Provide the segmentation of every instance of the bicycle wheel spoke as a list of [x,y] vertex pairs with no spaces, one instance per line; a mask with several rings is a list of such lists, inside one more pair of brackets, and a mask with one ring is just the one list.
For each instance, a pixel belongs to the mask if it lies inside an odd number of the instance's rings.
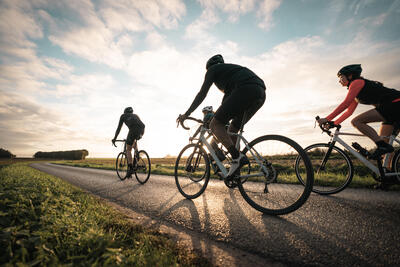
[[[249,177],[246,182],[241,182],[239,186],[240,191],[247,202],[256,209],[264,213],[277,215],[292,212],[301,206],[307,199],[311,191],[313,180],[313,176],[311,164],[303,149],[295,142],[283,136],[270,135],[258,138],[250,143],[250,146],[257,151],[258,155],[252,150],[253,154],[245,149],[244,151],[250,160],[250,175],[256,175],[253,177]],[[295,168],[296,158],[299,163],[297,166],[299,172],[303,174],[303,180],[301,181],[297,178]],[[262,165],[258,164],[261,160]]]
[[151,164],[150,159],[147,153],[143,150],[142,150],[138,152],[136,156],[137,158],[137,164],[135,174],[135,176],[139,183],[143,184],[147,182],[150,176],[151,168]]
[[[334,145],[330,151],[328,144],[315,144],[305,148],[305,150],[312,163],[314,170],[314,183],[313,192],[321,194],[333,194],[342,191],[351,182],[353,175],[353,166],[349,157],[339,148]],[[299,179],[301,179],[301,175],[299,175]]]
[[175,179],[178,189],[182,195],[189,199],[195,198],[201,195],[204,191],[207,186],[209,179],[209,165],[208,158],[205,151],[201,148],[194,144],[190,144],[183,148],[177,159],[175,167]]
[[127,169],[128,171],[128,165],[126,155],[125,153],[121,152],[118,156],[116,162],[116,169],[118,177],[122,180],[126,179]]

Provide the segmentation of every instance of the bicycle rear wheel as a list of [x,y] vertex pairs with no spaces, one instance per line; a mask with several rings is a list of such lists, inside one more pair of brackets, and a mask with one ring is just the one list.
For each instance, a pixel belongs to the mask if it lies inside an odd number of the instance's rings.
[[[314,181],[313,192],[323,195],[335,194],[343,190],[351,183],[354,172],[353,164],[347,154],[341,149],[335,146],[331,146],[325,143],[319,143],[308,146],[304,149],[310,159],[313,166],[314,174]],[[302,182],[303,177],[301,173],[297,172],[297,160],[296,162],[296,172],[298,179]]]
[[128,163],[126,155],[124,152],[120,152],[118,156],[117,155],[116,166],[116,170],[117,174],[121,181],[126,179],[126,177],[128,169]]
[[[290,139],[283,136],[275,135],[266,135],[258,138],[249,143],[250,150],[249,152],[246,147],[243,151],[247,156],[250,162],[250,173],[251,177],[248,177],[246,183],[240,182],[238,186],[243,197],[253,208],[266,214],[275,215],[280,215],[289,213],[294,211],[303,205],[310,195],[313,184],[313,174],[311,162],[302,148],[297,143]],[[294,169],[296,158],[299,158],[299,168],[304,178],[303,180],[304,184],[298,180]],[[256,158],[250,151],[258,154]],[[261,160],[263,162],[256,162]]]
[[[392,171],[397,173],[400,172],[400,150],[399,150],[395,152],[395,154],[392,159]],[[397,178],[397,183],[400,183],[400,175],[396,175],[395,177]]]
[[137,164],[135,174],[136,178],[139,183],[143,184],[147,182],[150,176],[151,170],[151,164],[150,159],[146,151],[142,150],[140,150],[137,154]]
[[189,144],[183,148],[177,158],[175,166],[175,179],[177,187],[179,191],[184,197],[188,199],[192,199],[196,198],[202,194],[207,187],[210,176],[210,166],[208,157],[204,149],[196,144]]

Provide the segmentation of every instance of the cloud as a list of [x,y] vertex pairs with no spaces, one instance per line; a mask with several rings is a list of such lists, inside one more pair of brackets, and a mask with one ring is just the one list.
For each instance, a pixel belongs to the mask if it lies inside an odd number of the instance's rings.
[[222,0],[218,1],[208,0],[198,0],[200,3],[208,13],[215,10],[220,10],[225,13],[229,14],[228,20],[232,23],[237,22],[240,16],[256,10],[256,16],[262,21],[257,25],[261,28],[265,30],[269,30],[273,25],[272,15],[275,10],[279,7],[282,1],[280,0],[265,0],[261,1],[251,0]]
[[258,6],[257,16],[262,19],[258,26],[263,29],[268,30],[273,27],[272,16],[273,12],[279,7],[282,1],[280,0],[265,0]]
[[[151,31],[155,27],[162,27],[169,29],[177,26],[178,21],[185,13],[185,6],[181,1],[176,0],[172,1],[125,1],[124,3],[112,1],[102,1],[99,5],[98,13],[91,1],[86,1],[84,5],[77,5],[73,2],[65,2],[67,10],[62,18],[47,18],[46,21],[56,21],[50,24],[59,26],[51,31],[49,38],[53,43],[61,47],[66,53],[75,55],[97,63],[102,63],[117,69],[121,69],[125,67],[127,63],[125,59],[131,51],[128,47],[136,42],[131,36],[124,34],[126,31],[141,32]],[[79,16],[77,21],[71,19],[69,15],[71,10],[76,11]]]
[[[11,38],[1,38],[0,65],[0,141],[14,146],[17,154],[47,150],[86,148],[100,156],[111,155],[115,152],[108,141],[114,134],[118,119],[124,107],[132,106],[146,124],[146,134],[139,144],[153,156],[162,156],[166,154],[177,154],[180,147],[187,143],[187,132],[176,128],[175,118],[187,109],[203,82],[206,60],[215,53],[222,53],[227,61],[249,67],[265,80],[267,87],[267,99],[264,105],[246,127],[246,135],[250,139],[261,134],[278,133],[290,136],[304,144],[315,142],[314,115],[326,115],[339,104],[347,91],[337,83],[336,72],[343,65],[354,62],[363,64],[365,76],[382,81],[389,87],[400,88],[400,79],[397,72],[400,68],[398,41],[378,41],[373,39],[375,33],[385,25],[389,15],[382,14],[366,17],[362,20],[347,20],[346,25],[351,29],[357,27],[357,35],[352,32],[350,42],[334,43],[327,38],[341,33],[336,26],[330,33],[292,38],[255,56],[248,57],[246,48],[228,39],[213,35],[209,29],[223,21],[222,12],[230,23],[237,23],[241,16],[253,12],[259,20],[259,27],[269,31],[274,24],[273,15],[282,1],[238,1],[234,0],[210,1],[200,1],[202,8],[200,15],[187,26],[186,8],[183,1],[75,1],[1,1],[0,33]],[[217,109],[223,95],[213,87],[202,105],[212,105]],[[43,43],[56,46],[59,59],[44,54]],[[183,29],[184,37],[173,39],[168,33],[180,33]],[[344,6],[336,3],[338,15]],[[363,111],[368,107],[358,107],[357,112]],[[187,42],[190,46],[181,45],[181,41]],[[346,121],[344,128],[351,128]],[[120,136],[127,134],[125,128]],[[201,116],[197,111],[192,115]],[[10,23],[16,27],[7,27]]]
[[241,0],[243,1],[235,0],[222,0],[218,1],[208,0],[198,0],[203,7],[207,10],[214,9],[218,9],[223,11],[224,12],[229,14],[229,16],[228,20],[231,22],[236,22],[240,16],[241,15],[249,12],[253,9],[255,5],[255,1],[253,0]]

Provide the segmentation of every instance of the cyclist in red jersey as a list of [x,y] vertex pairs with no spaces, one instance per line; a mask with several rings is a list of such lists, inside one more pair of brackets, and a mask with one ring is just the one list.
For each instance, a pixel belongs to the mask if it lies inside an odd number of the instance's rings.
[[[362,69],[360,63],[346,66],[339,70],[338,75],[340,85],[348,87],[348,93],[344,101],[330,114],[325,118],[318,119],[318,123],[321,125],[325,124],[329,121],[331,121],[345,110],[346,110],[339,118],[334,121],[334,124],[338,125],[350,116],[354,111],[359,103],[371,105],[376,107],[353,118],[351,122],[353,126],[376,143],[377,148],[370,158],[379,158],[382,154],[390,153],[394,151],[393,147],[385,142],[385,140],[382,136],[387,136],[391,134],[393,130],[393,124],[400,124],[400,91],[384,87],[382,83],[375,81],[368,80],[360,76]],[[381,128],[380,135],[371,127],[367,124],[373,122],[383,122]]]

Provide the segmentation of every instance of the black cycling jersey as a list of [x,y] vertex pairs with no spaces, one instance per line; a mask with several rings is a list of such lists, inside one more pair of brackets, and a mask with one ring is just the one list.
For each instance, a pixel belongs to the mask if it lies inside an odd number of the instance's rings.
[[206,96],[213,82],[225,95],[229,95],[233,91],[240,88],[244,85],[249,85],[253,84],[259,86],[265,90],[265,85],[262,79],[260,78],[253,72],[247,68],[239,65],[234,64],[230,64],[220,63],[221,64],[216,64],[210,67],[206,73],[204,81],[202,86],[199,92],[188,110],[184,115],[190,115],[202,102]]
[[131,113],[125,113],[120,116],[120,118],[119,123],[115,134],[115,138],[113,139],[116,139],[121,129],[123,122],[128,127],[130,132],[134,132],[139,134],[141,133],[143,134],[145,126],[143,122],[140,119],[138,115]]
[[367,104],[377,106],[388,103],[390,103],[394,100],[400,98],[400,91],[393,89],[385,87],[382,83],[365,79],[361,78],[366,82],[364,86],[356,97],[361,104]]

